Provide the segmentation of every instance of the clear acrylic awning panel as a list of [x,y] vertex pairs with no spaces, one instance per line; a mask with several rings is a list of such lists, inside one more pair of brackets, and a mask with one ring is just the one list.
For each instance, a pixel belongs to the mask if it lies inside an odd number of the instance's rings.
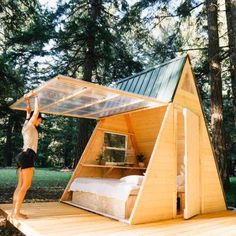
[[[122,113],[147,107],[154,107],[166,105],[168,103],[161,102],[155,99],[138,95],[107,87],[72,78],[60,75],[50,80],[40,87],[35,90],[40,99],[40,111],[43,113],[85,118],[98,119],[104,117]],[[22,110],[26,110],[26,102],[22,97],[11,106],[12,109]],[[34,107],[34,99],[30,100],[32,108]]]

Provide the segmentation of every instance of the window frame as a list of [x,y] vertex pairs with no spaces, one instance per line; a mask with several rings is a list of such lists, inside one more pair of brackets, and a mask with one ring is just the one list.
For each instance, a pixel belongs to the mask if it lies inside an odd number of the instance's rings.
[[[125,163],[126,161],[126,155],[128,147],[128,135],[126,134],[124,134],[116,132],[109,131],[105,131],[104,134],[104,146],[105,144],[104,153],[106,149],[108,150],[123,151],[124,153],[124,161],[122,162],[114,162],[117,163]],[[111,134],[122,136],[126,137],[125,138],[125,146],[124,148],[120,148],[116,147],[107,146],[105,142],[105,135],[106,133]]]

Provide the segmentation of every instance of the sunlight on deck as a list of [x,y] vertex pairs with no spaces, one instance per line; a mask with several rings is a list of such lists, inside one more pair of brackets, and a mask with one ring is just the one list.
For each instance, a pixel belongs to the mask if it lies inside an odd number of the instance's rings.
[[[70,235],[126,235],[174,235],[221,235],[236,235],[236,212],[227,211],[197,216],[189,220],[184,220],[181,218],[153,223],[137,225],[128,225],[102,216],[58,202],[50,202],[46,203],[24,203],[22,212],[28,214],[29,218],[26,220],[12,221],[10,222],[27,236],[59,235],[57,236]],[[12,206],[11,204],[1,204],[0,208],[3,214],[6,216],[10,213]]]

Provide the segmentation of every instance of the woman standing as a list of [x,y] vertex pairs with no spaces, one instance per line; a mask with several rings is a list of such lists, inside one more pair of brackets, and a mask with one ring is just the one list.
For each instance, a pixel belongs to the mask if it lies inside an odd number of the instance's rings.
[[[18,184],[15,190],[13,197],[13,209],[12,216],[16,219],[28,219],[27,215],[21,213],[20,210],[26,194],[31,185],[34,172],[34,161],[36,157],[37,150],[38,144],[38,132],[36,128],[42,121],[42,117],[40,112],[39,103],[39,99],[36,93],[32,92],[24,96],[24,98],[27,104],[27,111],[26,120],[23,126],[22,130],[23,140],[24,144],[22,152],[17,155],[16,159],[18,170]],[[35,101],[34,112],[31,112],[30,101],[30,97],[34,97]]]

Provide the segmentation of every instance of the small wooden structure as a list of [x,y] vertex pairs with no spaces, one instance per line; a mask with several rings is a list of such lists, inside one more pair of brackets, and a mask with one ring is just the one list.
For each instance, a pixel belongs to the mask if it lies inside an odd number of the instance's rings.
[[[186,220],[196,215],[226,210],[224,195],[219,174],[207,128],[189,57],[185,55],[120,81],[116,85],[116,89],[92,84],[87,82],[76,80],[60,75],[48,82],[37,90],[41,99],[41,111],[47,113],[96,119],[99,119],[98,123],[64,192],[61,201],[72,204],[72,193],[68,190],[76,177],[112,178],[117,179],[129,175],[146,174],[137,196],[131,208],[129,217],[122,220],[130,224],[135,224],[153,222],[160,220],[175,218],[182,215]],[[96,160],[104,143],[105,132],[127,136],[126,152],[133,150],[133,154],[129,156],[128,164],[120,165],[98,165]],[[183,191],[177,191],[176,179],[181,173],[184,177],[185,184]],[[139,167],[136,163],[135,155],[142,152],[145,157],[145,167]],[[12,109],[26,109],[22,99],[12,105]],[[114,216],[85,207],[84,208],[110,217]],[[180,201],[180,207],[176,206],[178,197]]]

